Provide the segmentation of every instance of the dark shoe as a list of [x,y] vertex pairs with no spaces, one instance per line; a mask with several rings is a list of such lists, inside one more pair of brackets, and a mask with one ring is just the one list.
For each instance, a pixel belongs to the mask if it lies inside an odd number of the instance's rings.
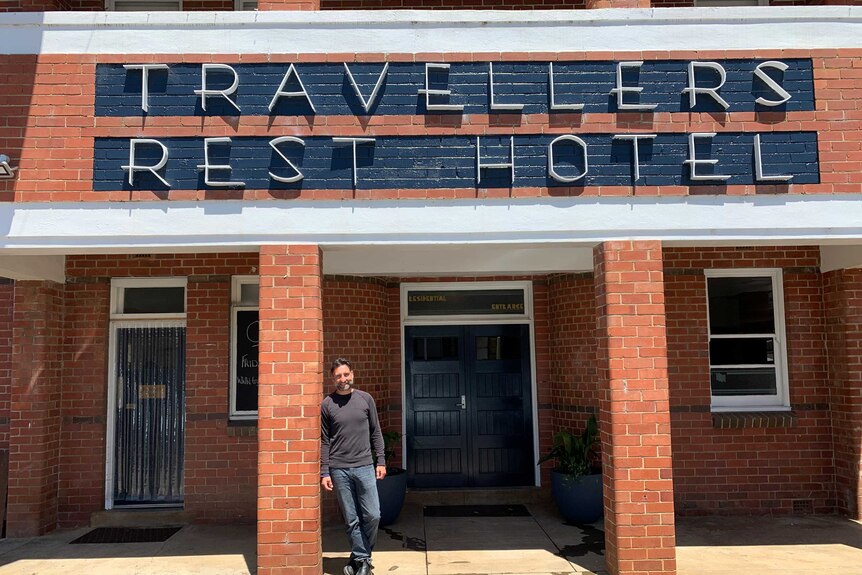
[[370,561],[362,561],[359,565],[359,567],[355,575],[371,575],[372,571],[372,567]]
[[351,559],[348,564],[344,566],[343,571],[343,575],[355,575],[357,569],[355,560]]

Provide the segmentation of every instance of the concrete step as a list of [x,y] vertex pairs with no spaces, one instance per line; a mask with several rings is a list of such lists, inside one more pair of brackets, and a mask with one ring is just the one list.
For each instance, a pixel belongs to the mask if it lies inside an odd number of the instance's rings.
[[160,527],[185,525],[191,523],[188,513],[182,509],[174,508],[155,509],[148,508],[146,509],[115,509],[96,512],[92,514],[90,523],[91,527]]
[[461,489],[409,489],[406,496],[406,502],[419,505],[483,505],[524,504],[545,502],[550,500],[550,492],[538,487],[513,487],[511,488],[483,488]]

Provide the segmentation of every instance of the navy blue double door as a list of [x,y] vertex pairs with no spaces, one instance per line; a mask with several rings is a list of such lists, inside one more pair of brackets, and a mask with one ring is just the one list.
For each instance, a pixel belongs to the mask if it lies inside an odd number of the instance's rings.
[[522,486],[534,485],[535,465],[533,441],[531,367],[529,325],[470,325],[466,326],[414,326],[405,328],[406,390],[406,435],[408,482],[410,486],[428,488],[463,487]]

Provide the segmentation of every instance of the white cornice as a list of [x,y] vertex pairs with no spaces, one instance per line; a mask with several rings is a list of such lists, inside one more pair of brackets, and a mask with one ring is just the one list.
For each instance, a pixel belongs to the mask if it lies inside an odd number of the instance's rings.
[[655,239],[673,245],[826,244],[862,244],[862,195],[780,196],[658,198],[565,198],[452,201],[233,201],[110,203],[0,203],[0,251],[7,253],[41,253],[64,254],[88,251],[126,251],[250,249],[265,243],[314,243],[324,245],[416,244],[421,245],[499,243],[537,244],[558,243],[586,246],[613,239]]
[[823,6],[819,7],[775,7],[517,11],[314,11],[212,12],[65,12],[0,14],[0,54],[175,54],[192,53],[219,54],[274,53],[280,54],[470,52],[583,52],[606,51],[803,49],[862,47],[862,6]]

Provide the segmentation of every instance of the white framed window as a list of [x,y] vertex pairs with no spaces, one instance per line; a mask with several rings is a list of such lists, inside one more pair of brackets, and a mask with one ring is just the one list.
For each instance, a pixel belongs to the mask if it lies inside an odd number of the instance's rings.
[[769,6],[769,0],[694,0],[694,7],[728,7],[751,6]]
[[230,419],[256,419],[258,411],[258,364],[259,276],[234,276],[232,280],[231,301]]
[[235,11],[253,11],[257,10],[258,4],[258,0],[234,0],[235,8],[234,6]]
[[783,275],[781,269],[735,269],[731,270],[706,270],[711,395],[712,411],[782,409],[789,409],[789,396],[783,292]]
[[106,0],[105,5],[106,11],[116,11],[120,12],[137,11],[155,12],[160,11],[182,11],[182,0]]
[[111,283],[111,319],[186,319],[186,294],[187,278],[114,278]]

